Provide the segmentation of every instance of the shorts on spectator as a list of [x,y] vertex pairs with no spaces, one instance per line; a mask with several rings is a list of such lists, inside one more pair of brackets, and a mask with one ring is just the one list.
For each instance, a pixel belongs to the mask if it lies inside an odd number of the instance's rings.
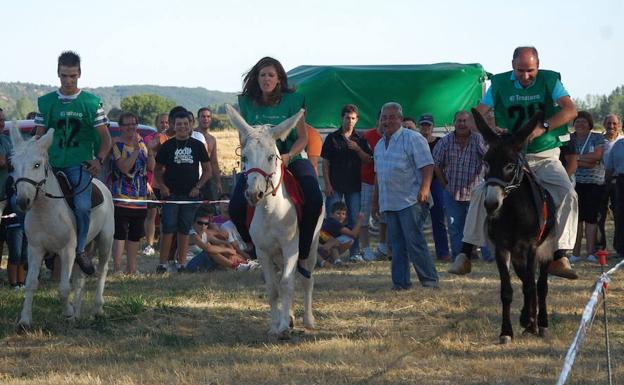
[[147,212],[146,208],[130,208],[118,206],[114,206],[114,215],[115,227],[114,240],[125,240],[137,242],[145,235],[144,228],[144,222],[147,215]]
[[[201,203],[193,204],[183,204],[165,203],[161,210],[161,222],[162,232],[166,234],[179,233],[188,234],[191,228],[197,210]],[[170,195],[166,200],[173,201],[195,200],[193,198],[189,198],[188,195]]]
[[578,206],[579,220],[591,224],[596,224],[597,222],[601,204],[606,198],[606,185],[601,185],[590,183],[577,183],[575,187],[578,197]]

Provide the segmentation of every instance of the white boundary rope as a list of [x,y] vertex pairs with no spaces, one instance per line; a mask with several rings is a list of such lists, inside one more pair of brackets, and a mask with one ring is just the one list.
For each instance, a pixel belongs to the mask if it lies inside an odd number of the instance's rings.
[[230,200],[198,200],[178,201],[160,200],[138,199],[114,198],[113,199],[114,201],[130,203],[150,203],[163,204],[167,203],[168,204],[205,204],[226,203]]
[[594,308],[598,302],[599,295],[603,289],[603,284],[610,281],[610,275],[624,266],[624,259],[607,272],[602,274],[598,280],[583,313],[580,324],[574,339],[566,355],[562,369],[556,384],[559,385],[564,385],[569,375],[575,359],[585,336],[588,326],[593,318]]

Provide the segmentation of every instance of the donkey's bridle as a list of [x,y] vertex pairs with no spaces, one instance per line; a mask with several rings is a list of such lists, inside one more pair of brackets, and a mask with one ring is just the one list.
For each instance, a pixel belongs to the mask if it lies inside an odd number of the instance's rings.
[[[46,164],[44,167],[44,178],[38,182],[26,177],[18,178],[14,183],[14,187],[17,188],[18,183],[22,182],[30,184],[35,187],[36,191],[34,199],[36,200],[38,196],[40,189],[44,193],[46,197],[57,199],[62,199],[71,198],[83,192],[91,183],[93,176],[90,176],[90,181],[82,190],[77,192],[75,191],[68,195],[63,195],[57,196],[47,193],[43,188],[47,181],[49,170],[49,166]],[[82,174],[81,172],[80,178],[77,185],[80,185]]]
[[485,182],[487,186],[497,186],[501,187],[506,195],[519,187],[523,179],[525,172],[531,172],[527,162],[525,158],[522,154],[518,154],[518,159],[516,165],[516,169],[513,178],[509,181],[504,181],[498,178],[492,177],[487,178]]
[[[275,175],[276,171],[269,173],[259,168],[252,168],[244,172],[243,175],[247,178],[249,174],[258,173],[262,175],[265,179],[265,187],[264,194],[271,193],[271,195],[275,196],[284,178],[285,166],[282,161],[281,168],[281,173],[280,178],[276,186],[273,181],[273,176]],[[281,157],[276,156],[276,168],[278,159],[281,160]]]

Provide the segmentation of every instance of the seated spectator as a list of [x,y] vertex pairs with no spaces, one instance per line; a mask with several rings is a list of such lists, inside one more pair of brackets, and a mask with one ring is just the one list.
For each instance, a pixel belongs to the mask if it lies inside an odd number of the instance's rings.
[[321,256],[319,265],[324,266],[324,261],[337,265],[343,264],[339,256],[349,249],[358,238],[364,217],[362,213],[358,214],[355,225],[352,229],[345,225],[347,214],[347,206],[343,201],[338,201],[332,204],[330,211],[330,216],[324,219],[321,230],[320,240],[322,243],[319,249]]
[[244,258],[238,254],[236,249],[225,240],[218,238],[219,232],[210,229],[211,221],[210,215],[207,212],[199,210],[192,228],[190,232],[190,244],[188,254],[189,261],[186,265],[186,271],[190,272],[207,271],[211,271],[219,268],[232,269],[238,271],[248,271],[257,269],[260,265],[255,261],[249,260]]
[[249,252],[253,253],[253,247],[250,251],[246,243],[243,240],[235,225],[231,220],[229,213],[229,203],[230,195],[226,193],[222,193],[219,198],[222,202],[219,205],[220,214],[219,229],[227,235],[227,241],[236,249],[239,254],[247,259],[255,259],[255,253],[252,257],[247,253]]

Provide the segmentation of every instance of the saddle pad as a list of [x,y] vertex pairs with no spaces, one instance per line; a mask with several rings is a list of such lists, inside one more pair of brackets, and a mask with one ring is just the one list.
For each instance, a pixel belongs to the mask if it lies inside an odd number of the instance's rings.
[[[66,201],[71,208],[74,209],[74,204],[73,187],[66,175],[61,171],[55,173],[56,177]],[[91,208],[94,208],[98,206],[103,203],[103,196],[102,192],[97,185],[91,182],[92,186],[91,201]]]
[[537,236],[539,245],[548,236],[549,232],[547,229],[552,229],[555,224],[556,208],[551,195],[547,190],[540,185],[533,174],[529,172],[526,175],[529,179],[533,195],[534,206],[537,212],[537,218],[539,219],[539,223]]

